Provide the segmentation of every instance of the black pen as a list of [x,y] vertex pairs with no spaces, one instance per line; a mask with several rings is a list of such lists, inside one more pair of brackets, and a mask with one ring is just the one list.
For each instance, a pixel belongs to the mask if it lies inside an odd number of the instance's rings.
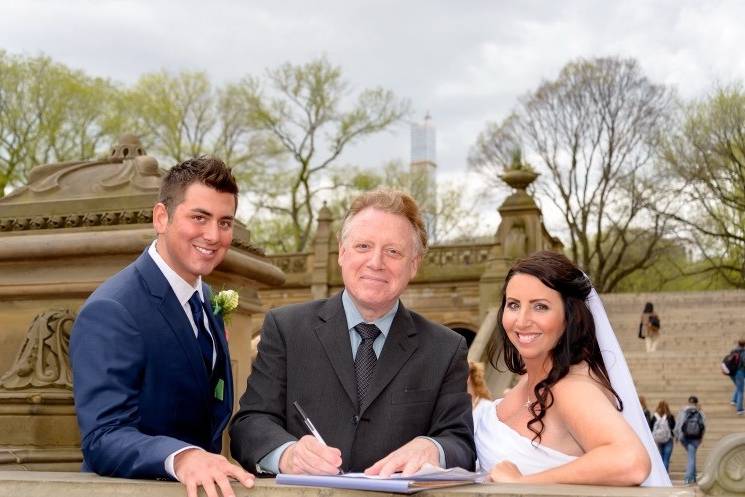
[[297,401],[293,401],[293,405],[300,415],[304,422],[306,426],[311,433],[319,442],[325,446],[328,446],[325,442],[322,437],[306,414]]

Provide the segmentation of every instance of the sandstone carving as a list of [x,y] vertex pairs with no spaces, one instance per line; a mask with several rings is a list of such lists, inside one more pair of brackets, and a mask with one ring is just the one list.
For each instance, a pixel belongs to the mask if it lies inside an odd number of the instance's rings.
[[709,455],[703,475],[699,482],[699,488],[709,495],[745,495],[745,432],[729,434],[722,438]]
[[72,375],[69,360],[69,345],[70,335],[75,316],[72,312],[66,309],[51,309],[36,316],[33,321],[28,331],[25,339],[12,366],[0,379],[0,388],[7,390],[16,390],[34,388],[53,388],[72,389]]

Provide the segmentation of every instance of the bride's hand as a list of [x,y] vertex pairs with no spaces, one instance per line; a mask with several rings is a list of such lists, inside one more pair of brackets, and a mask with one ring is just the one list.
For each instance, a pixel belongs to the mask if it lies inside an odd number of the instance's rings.
[[501,461],[492,467],[489,476],[490,480],[494,482],[511,483],[520,482],[523,476],[522,474],[516,465],[509,461]]

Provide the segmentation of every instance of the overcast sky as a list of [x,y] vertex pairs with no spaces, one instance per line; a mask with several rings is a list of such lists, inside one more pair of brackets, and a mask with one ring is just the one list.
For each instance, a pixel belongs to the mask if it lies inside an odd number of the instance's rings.
[[[129,84],[147,71],[192,69],[207,70],[215,82],[236,80],[288,61],[300,64],[325,53],[332,63],[339,65],[354,89],[381,85],[410,100],[417,120],[429,110],[437,129],[437,157],[441,177],[461,176],[465,170],[468,150],[488,120],[501,120],[515,104],[517,97],[539,86],[542,79],[554,79],[563,65],[575,58],[615,55],[636,58],[651,81],[672,85],[687,99],[705,94],[714,83],[745,79],[745,28],[745,1],[543,1],[327,0],[212,1],[0,0],[0,49],[30,55],[45,54],[69,66]],[[409,161],[409,128],[404,125],[349,150],[344,161],[373,167],[393,158]]]

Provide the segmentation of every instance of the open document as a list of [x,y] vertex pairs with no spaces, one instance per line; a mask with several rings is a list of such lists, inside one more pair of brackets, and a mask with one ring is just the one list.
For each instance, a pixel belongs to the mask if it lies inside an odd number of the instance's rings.
[[405,477],[400,474],[395,474],[388,478],[382,478],[378,476],[367,476],[362,473],[350,473],[328,476],[278,474],[276,480],[279,484],[338,488],[360,490],[379,491],[408,494],[424,490],[468,484],[479,481],[485,477],[487,473],[483,472],[472,472],[459,468],[442,469],[427,465],[418,472]]

